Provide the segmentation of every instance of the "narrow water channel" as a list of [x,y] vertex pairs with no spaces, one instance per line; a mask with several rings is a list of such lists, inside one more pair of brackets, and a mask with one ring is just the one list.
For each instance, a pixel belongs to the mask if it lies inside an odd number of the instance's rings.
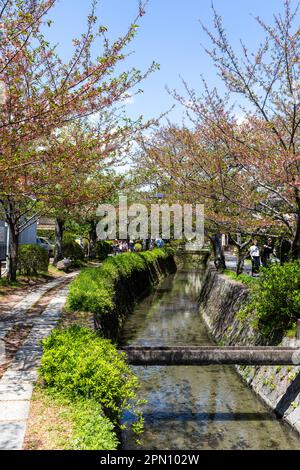
[[[177,366],[133,367],[135,373],[140,377],[141,385],[140,397],[147,400],[147,404],[142,407],[145,421],[145,431],[141,440],[141,446],[138,448],[130,431],[126,431],[123,436],[125,449],[169,450],[174,449],[190,450],[215,449],[300,449],[300,438],[289,426],[276,419],[247,386],[243,384],[231,366]],[[199,345],[211,345],[205,326],[198,313],[197,298],[202,278],[201,272],[181,271],[165,279],[156,291],[143,301],[129,318],[123,331],[122,344],[146,346]],[[131,418],[129,413],[124,415],[124,421],[129,425]]]

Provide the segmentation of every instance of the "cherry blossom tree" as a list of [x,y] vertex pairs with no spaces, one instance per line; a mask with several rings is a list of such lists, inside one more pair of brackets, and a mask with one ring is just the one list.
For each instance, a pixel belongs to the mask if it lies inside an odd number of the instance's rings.
[[[274,15],[274,25],[268,25],[260,18],[255,18],[265,34],[265,40],[254,54],[242,42],[242,54],[236,53],[227,36],[222,19],[213,8],[214,20],[214,32],[203,26],[212,42],[212,48],[207,50],[227,88],[226,97],[221,97],[216,90],[210,90],[204,81],[204,93],[200,96],[185,83],[186,95],[180,95],[175,90],[174,95],[185,107],[189,116],[194,124],[196,132],[201,132],[210,147],[217,149],[216,162],[218,162],[220,149],[222,162],[225,150],[227,155],[225,168],[219,165],[219,180],[222,190],[222,196],[227,202],[249,212],[252,216],[256,214],[263,218],[272,218],[279,227],[284,226],[292,242],[292,253],[294,258],[300,258],[300,162],[299,158],[300,126],[300,96],[299,77],[300,57],[298,52],[300,45],[300,30],[296,23],[298,10],[291,0],[285,0],[282,14]],[[242,104],[238,112],[232,104],[238,95]],[[231,170],[228,178],[227,168],[229,164]]]
[[[254,207],[256,203],[261,201],[262,196],[255,186],[249,184],[249,180],[243,180],[244,176],[232,161],[227,149],[211,127],[198,127],[196,131],[185,127],[169,124],[147,138],[140,138],[140,148],[137,154],[137,170],[141,167],[140,173],[143,184],[152,185],[162,188],[169,201],[184,203],[201,203],[205,205],[205,231],[212,244],[216,266],[225,269],[225,260],[220,241],[220,233],[227,233],[237,248],[237,273],[241,274],[251,236],[257,235],[267,229],[271,229],[274,222],[271,217],[249,210],[250,207]],[[240,243],[234,234],[245,233],[249,234],[248,240]]]
[[[90,161],[108,152],[110,144],[114,146],[115,133],[111,132],[102,136],[95,133],[93,149],[85,147],[86,139],[79,143],[79,148],[75,152],[72,144],[58,138],[66,127],[96,114],[100,116],[128,97],[128,93],[140,93],[136,86],[158,67],[154,62],[146,72],[142,73],[136,69],[117,73],[116,66],[120,66],[127,58],[127,47],[134,37],[138,27],[137,22],[144,13],[144,5],[140,2],[137,15],[129,26],[127,32],[113,41],[109,41],[106,34],[107,28],[100,24],[95,14],[96,2],[91,3],[91,13],[88,17],[86,32],[73,41],[74,53],[68,62],[64,63],[59,56],[55,47],[47,42],[43,30],[46,26],[53,27],[48,15],[52,7],[56,4],[55,0],[24,1],[20,0],[2,0],[0,10],[0,80],[1,88],[0,123],[0,202],[5,219],[9,226],[11,235],[9,280],[14,280],[16,276],[17,262],[17,250],[19,234],[28,224],[28,216],[37,215],[44,204],[50,201],[50,193],[55,198],[55,190],[65,183],[78,168],[85,174],[91,165]],[[93,49],[100,51],[96,57],[92,53]],[[120,134],[117,130],[117,141]],[[130,126],[122,126],[128,130]]]

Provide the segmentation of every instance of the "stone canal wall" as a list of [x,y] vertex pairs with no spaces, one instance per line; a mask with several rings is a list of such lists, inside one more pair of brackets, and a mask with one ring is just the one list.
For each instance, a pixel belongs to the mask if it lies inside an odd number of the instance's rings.
[[[212,268],[208,268],[200,295],[199,302],[200,312],[213,339],[220,345],[257,345],[263,343],[262,339],[247,319],[240,319],[238,313],[249,295],[249,289],[244,285],[216,272]],[[284,419],[300,433],[300,367],[288,366],[236,366],[237,371],[258,396],[275,412],[277,416]],[[294,339],[284,338],[280,345],[293,347],[297,344]]]

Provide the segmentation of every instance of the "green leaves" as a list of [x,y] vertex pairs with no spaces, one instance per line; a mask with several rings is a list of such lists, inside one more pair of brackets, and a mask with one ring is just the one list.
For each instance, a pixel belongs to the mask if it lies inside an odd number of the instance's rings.
[[83,261],[84,259],[84,252],[82,248],[76,241],[72,240],[64,240],[62,244],[63,253],[66,258],[70,258],[71,260],[75,262],[79,260]]
[[255,322],[258,327],[267,337],[275,332],[285,332],[292,327],[295,321],[300,318],[300,260],[291,263],[287,263],[282,266],[276,264],[267,269],[262,270],[262,274],[257,283],[255,283],[250,297],[250,302],[245,309],[249,314],[255,312]]
[[21,274],[30,275],[49,271],[48,270],[49,259],[47,250],[37,245],[22,245],[19,247],[18,264],[18,268]]
[[[115,427],[118,423],[124,409],[132,409],[134,414],[137,406],[137,391],[139,387],[137,378],[126,363],[124,355],[118,353],[117,349],[109,340],[101,338],[92,330],[75,325],[63,330],[55,329],[48,338],[43,341],[43,349],[44,353],[41,362],[40,375],[49,392],[55,395],[60,394],[68,400],[81,402],[79,409],[82,419],[81,427],[92,426],[93,429],[101,424],[98,419],[104,411]],[[80,448],[88,448],[88,442],[91,437],[90,429],[86,429],[81,436]],[[94,424],[88,423],[85,417],[86,413],[93,416]],[[76,417],[78,423],[80,419],[80,415]],[[142,427],[137,426],[139,433]]]
[[128,278],[135,272],[142,271],[147,269],[147,265],[152,264],[159,258],[165,258],[173,253],[173,249],[155,249],[155,250],[144,252],[139,254],[133,253],[127,253],[114,257],[107,258],[99,268],[89,268],[81,272],[78,277],[74,280],[70,286],[68,300],[68,306],[74,311],[82,311],[91,312],[101,316],[111,314],[115,308],[115,299],[117,282],[122,278]]
[[71,423],[73,421],[73,436],[69,444],[68,449],[81,450],[116,450],[118,446],[118,442],[113,424],[109,419],[102,415],[101,410],[98,403],[91,400],[87,401],[83,400],[73,402],[69,401]]

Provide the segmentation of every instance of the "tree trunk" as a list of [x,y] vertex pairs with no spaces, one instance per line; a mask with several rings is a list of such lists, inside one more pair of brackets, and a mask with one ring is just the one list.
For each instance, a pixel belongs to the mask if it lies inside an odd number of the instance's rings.
[[300,214],[298,214],[296,231],[294,239],[292,245],[292,257],[295,261],[295,259],[300,259]]
[[211,235],[210,240],[213,248],[214,256],[214,263],[217,270],[224,270],[226,269],[226,265],[224,252],[221,243],[221,238],[220,234],[216,234],[212,236]]
[[19,231],[17,226],[12,222],[10,222],[9,225],[8,229],[10,230],[9,243],[8,269],[8,278],[9,282],[15,282],[17,277],[18,257],[19,234]]
[[95,249],[97,241],[97,230],[96,232],[97,226],[97,222],[93,220],[91,221],[90,221],[89,240],[89,258],[94,258],[96,254],[95,251]]
[[243,253],[241,248],[239,245],[237,248],[238,253],[237,254],[237,261],[236,272],[237,276],[238,276],[243,273],[244,264],[245,258],[243,257]]
[[238,252],[237,261],[236,272],[237,276],[238,276],[243,273],[244,267],[244,263],[248,255],[248,251],[244,252],[244,247],[238,247]]
[[237,276],[238,276],[243,273],[245,260],[248,256],[249,252],[248,246],[250,245],[251,241],[252,240],[248,240],[248,241],[240,245],[235,242],[234,242],[237,248],[237,261],[236,272]]
[[244,263],[247,257],[249,252],[248,247],[250,244],[252,239],[251,238],[246,241],[243,243],[237,240],[230,234],[229,236],[230,238],[231,243],[233,243],[237,249],[237,255],[236,272],[237,276],[238,276],[243,273],[244,265]]
[[292,244],[291,241],[284,238],[282,238],[280,244],[279,253],[279,257],[281,265],[289,261],[291,254],[291,248]]
[[55,251],[54,264],[56,264],[63,259],[63,252],[62,245],[64,229],[65,229],[64,224],[64,220],[58,218],[57,220],[56,218],[55,229]]

